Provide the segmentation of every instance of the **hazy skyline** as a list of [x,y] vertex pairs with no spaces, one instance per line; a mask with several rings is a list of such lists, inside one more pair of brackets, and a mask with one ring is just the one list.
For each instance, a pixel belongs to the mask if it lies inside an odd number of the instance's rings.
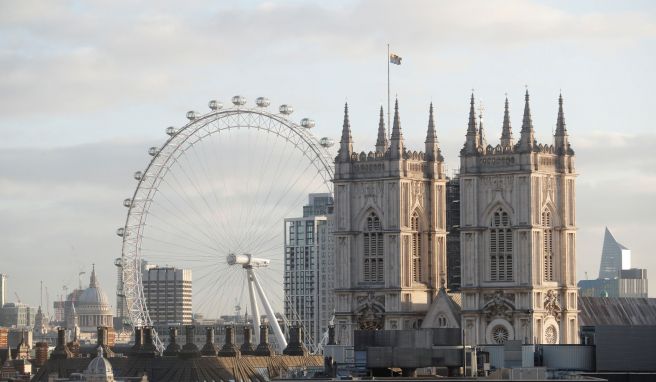
[[[0,222],[0,241],[3,245],[1,272],[9,275],[9,301],[15,290],[24,302],[38,304],[40,279],[49,287],[51,300],[62,291],[62,285],[76,286],[78,272],[96,267],[101,283],[113,302],[116,277],[112,259],[120,256],[121,243],[114,230],[124,223],[126,210],[120,204],[135,191],[132,173],[148,164],[147,148],[165,142],[164,128],[184,125],[186,110],[206,111],[210,98],[228,103],[232,95],[243,94],[251,106],[258,95],[271,98],[271,109],[285,102],[294,105],[293,121],[307,116],[316,119],[315,134],[339,140],[344,102],[348,100],[356,152],[373,150],[380,106],[387,108],[387,45],[404,60],[391,68],[391,96],[398,95],[404,137],[410,150],[423,150],[429,102],[435,105],[438,138],[449,169],[457,169],[466,128],[471,88],[483,105],[488,142],[496,144],[501,129],[504,97],[508,93],[514,137],[519,135],[525,85],[529,87],[533,120],[538,141],[549,144],[556,119],[558,94],[562,89],[566,121],[577,163],[578,223],[577,269],[579,277],[597,277],[605,226],[632,251],[633,266],[656,270],[649,237],[656,231],[656,156],[652,152],[656,140],[651,121],[656,102],[651,93],[656,83],[656,4],[648,1],[619,2],[613,1],[408,1],[368,1],[308,2],[295,1],[230,3],[191,1],[182,6],[176,1],[121,3],[112,1],[76,2],[0,1]],[[656,297],[656,283],[651,282],[650,295]]]

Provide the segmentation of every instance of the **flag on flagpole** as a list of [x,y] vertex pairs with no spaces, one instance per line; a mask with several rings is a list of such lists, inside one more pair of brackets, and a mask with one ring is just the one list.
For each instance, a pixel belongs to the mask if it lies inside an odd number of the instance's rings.
[[401,57],[397,55],[392,53],[391,55],[390,53],[390,63],[398,65],[401,65],[401,61],[402,59]]

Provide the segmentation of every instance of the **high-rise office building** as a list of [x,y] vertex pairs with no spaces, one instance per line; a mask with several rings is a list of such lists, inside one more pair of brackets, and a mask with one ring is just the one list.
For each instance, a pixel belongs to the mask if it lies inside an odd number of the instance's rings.
[[621,269],[631,269],[631,251],[627,248],[615,240],[615,239],[607,227],[606,227],[605,232],[599,274],[599,279],[610,279],[619,277]]
[[307,344],[316,344],[321,338],[328,325],[332,311],[333,304],[334,272],[332,213],[333,199],[331,195],[327,194],[309,194],[309,204],[303,207],[303,217],[285,219],[284,287],[285,301],[284,305],[286,317],[293,322],[299,322],[304,329]]
[[599,276],[596,280],[581,280],[578,284],[581,296],[594,297],[629,297],[644,298],[648,297],[648,290],[647,269],[631,268],[631,250],[618,242],[607,227],[605,230],[600,267]]
[[149,314],[154,326],[159,327],[165,327],[172,324],[188,325],[192,323],[192,271],[189,269],[179,269],[171,267],[148,266],[143,271],[142,276],[143,290]]

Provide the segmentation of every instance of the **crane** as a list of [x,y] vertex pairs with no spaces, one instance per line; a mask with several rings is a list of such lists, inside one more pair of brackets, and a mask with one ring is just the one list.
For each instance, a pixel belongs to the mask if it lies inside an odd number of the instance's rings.
[[21,302],[19,295],[18,296],[17,292],[14,292],[14,294],[16,298],[18,303],[20,304]]

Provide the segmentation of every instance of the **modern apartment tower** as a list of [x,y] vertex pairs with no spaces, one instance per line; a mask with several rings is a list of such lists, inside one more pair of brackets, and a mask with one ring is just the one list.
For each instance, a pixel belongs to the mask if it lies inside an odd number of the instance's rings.
[[162,328],[172,324],[187,325],[192,324],[192,271],[189,269],[181,269],[170,267],[150,266],[143,270],[142,277],[144,295],[148,309],[149,314],[155,327]]
[[307,345],[318,344],[326,330],[332,313],[334,301],[333,297],[334,279],[333,221],[332,217],[333,199],[331,194],[327,193],[309,194],[309,204],[303,207],[303,216],[296,218],[285,218],[284,223],[285,227],[284,258],[284,308],[286,317],[293,322],[298,322],[304,328]]

